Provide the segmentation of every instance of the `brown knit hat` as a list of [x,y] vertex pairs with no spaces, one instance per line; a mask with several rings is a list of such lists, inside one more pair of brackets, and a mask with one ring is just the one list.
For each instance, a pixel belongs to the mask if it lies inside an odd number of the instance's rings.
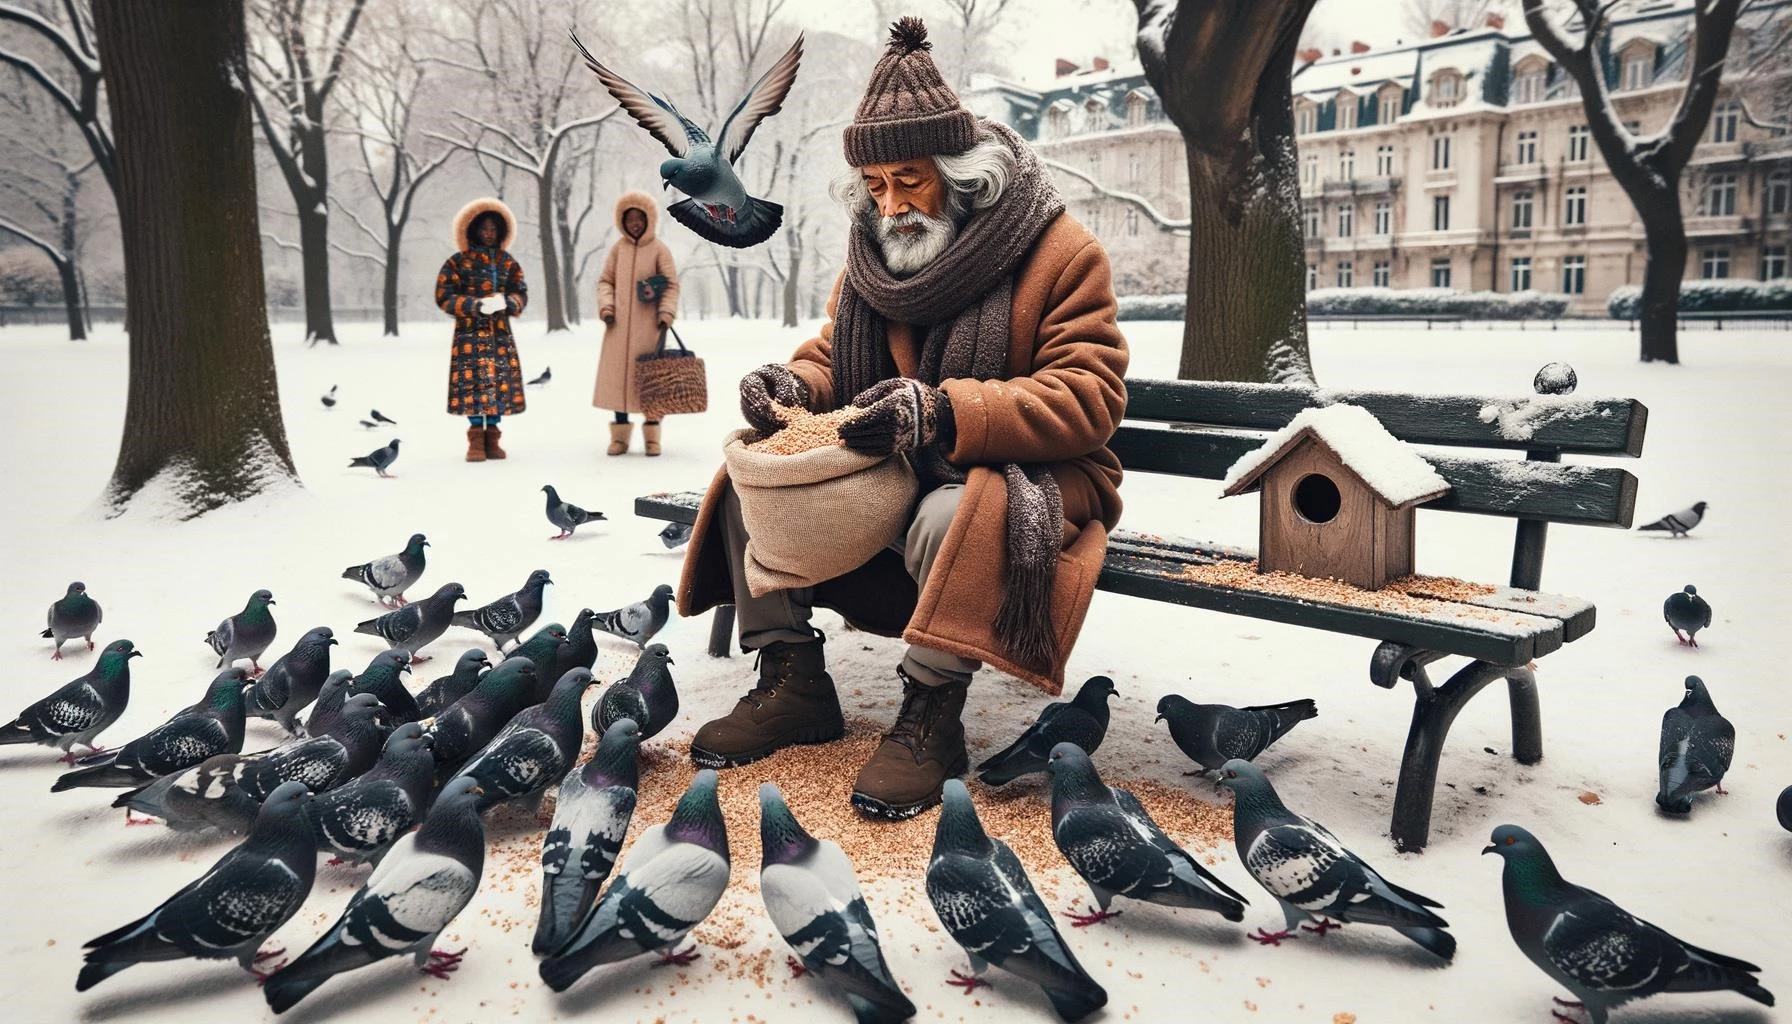
[[975,142],[975,119],[943,79],[927,52],[931,48],[922,19],[907,15],[892,25],[889,45],[873,71],[854,121],[844,129],[844,150],[847,163],[854,167],[905,161],[937,154],[958,154],[969,150]]

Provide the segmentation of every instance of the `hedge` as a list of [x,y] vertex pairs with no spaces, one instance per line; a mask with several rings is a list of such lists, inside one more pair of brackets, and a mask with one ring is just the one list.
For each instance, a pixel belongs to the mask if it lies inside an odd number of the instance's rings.
[[[1792,311],[1792,281],[1780,280],[1761,282],[1738,279],[1708,279],[1682,282],[1677,309],[1682,312]],[[1607,309],[1611,319],[1635,320],[1639,314],[1641,287],[1626,284],[1614,290],[1608,298]]]
[[[1452,289],[1324,288],[1307,292],[1307,313],[1312,317],[1387,316],[1437,316],[1490,320],[1557,319],[1566,313],[1570,299],[1565,295],[1527,291],[1515,293],[1471,292]],[[1126,296],[1119,299],[1118,320],[1183,320],[1186,300],[1182,294]]]

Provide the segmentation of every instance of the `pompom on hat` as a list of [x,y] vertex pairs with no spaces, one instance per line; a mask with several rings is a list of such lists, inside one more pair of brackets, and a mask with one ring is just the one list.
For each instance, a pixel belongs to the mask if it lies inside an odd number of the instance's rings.
[[901,162],[938,154],[958,154],[969,150],[975,142],[976,120],[944,80],[928,53],[931,48],[922,19],[907,15],[892,25],[889,44],[875,67],[853,122],[844,129],[844,153],[848,164],[854,167]]

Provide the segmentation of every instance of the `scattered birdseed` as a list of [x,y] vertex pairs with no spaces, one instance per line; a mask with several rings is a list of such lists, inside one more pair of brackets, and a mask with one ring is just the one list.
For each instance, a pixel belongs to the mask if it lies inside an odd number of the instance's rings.
[[849,405],[828,413],[816,414],[802,408],[772,403],[773,414],[786,425],[782,430],[745,445],[748,451],[788,455],[800,453],[823,447],[843,445],[838,428],[845,422],[858,414],[861,410]]

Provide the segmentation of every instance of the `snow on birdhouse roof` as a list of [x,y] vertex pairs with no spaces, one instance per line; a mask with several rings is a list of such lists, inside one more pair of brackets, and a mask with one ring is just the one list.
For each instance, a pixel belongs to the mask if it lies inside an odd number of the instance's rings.
[[1302,410],[1258,448],[1237,460],[1229,469],[1223,481],[1225,495],[1234,495],[1254,487],[1259,476],[1306,437],[1311,437],[1331,451],[1341,463],[1364,481],[1384,501],[1396,508],[1437,497],[1449,491],[1449,484],[1413,449],[1390,434],[1374,415],[1358,405],[1337,404]]

